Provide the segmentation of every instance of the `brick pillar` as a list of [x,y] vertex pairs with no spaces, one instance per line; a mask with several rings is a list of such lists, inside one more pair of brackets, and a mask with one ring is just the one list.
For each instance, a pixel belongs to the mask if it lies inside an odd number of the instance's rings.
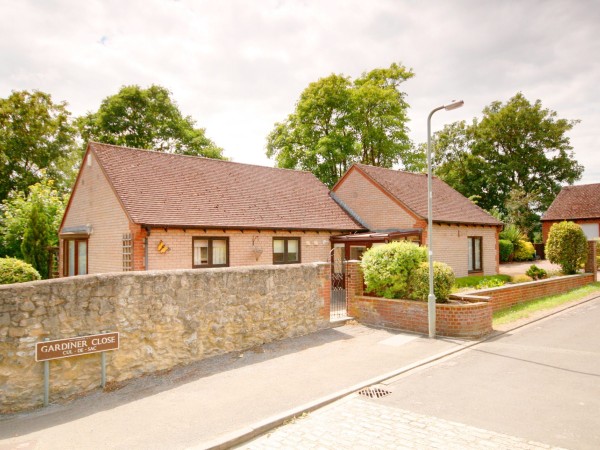
[[590,240],[588,243],[588,254],[587,259],[585,265],[585,273],[592,273],[594,277],[594,282],[598,281],[597,270],[598,270],[596,257],[597,255],[597,242],[594,240]]
[[354,305],[354,297],[363,295],[363,284],[364,286],[363,276],[359,261],[346,261],[346,297],[348,313],[349,316],[354,317],[353,311]]
[[133,259],[132,270],[136,271],[140,271],[147,270],[145,266],[145,239],[147,236],[147,231],[140,226],[136,224],[130,223],[130,231],[132,235],[133,247]]

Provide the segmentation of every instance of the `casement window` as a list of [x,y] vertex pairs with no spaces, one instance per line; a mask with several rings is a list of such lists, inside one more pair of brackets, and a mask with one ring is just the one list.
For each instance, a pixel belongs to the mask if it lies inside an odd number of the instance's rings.
[[88,265],[87,267],[88,259],[87,255],[88,239],[66,239],[64,242],[64,261],[63,274],[66,276],[85,275],[88,271]]
[[300,238],[273,238],[273,264],[287,264],[300,263],[301,259],[300,250]]
[[468,237],[468,272],[482,272],[482,237]]
[[193,237],[193,268],[214,267],[225,267],[229,265],[229,254],[228,237]]

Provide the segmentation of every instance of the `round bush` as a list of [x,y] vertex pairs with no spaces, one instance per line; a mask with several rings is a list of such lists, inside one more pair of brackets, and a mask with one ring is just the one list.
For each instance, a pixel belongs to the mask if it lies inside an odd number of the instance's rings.
[[25,282],[29,281],[40,280],[41,278],[40,274],[29,264],[16,258],[0,258],[0,284],[8,284]]
[[515,246],[513,258],[516,261],[532,261],[535,257],[535,249],[532,243],[528,241],[523,240],[519,240],[516,246]]
[[386,298],[406,298],[409,293],[408,279],[410,274],[423,262],[427,260],[427,249],[406,241],[400,241],[370,248],[364,253],[361,262],[362,269],[367,291]]
[[579,268],[585,261],[587,257],[587,239],[581,227],[573,222],[565,222],[556,223],[551,226],[545,248],[545,254],[549,261],[555,264],[560,264],[563,274],[571,274],[576,273]]
[[503,262],[508,262],[514,250],[514,246],[512,242],[508,240],[501,239],[500,241],[499,239],[499,245],[500,261]]
[[[455,280],[455,276],[452,268],[445,263],[434,261],[433,265],[434,283],[434,294],[438,303],[445,302],[450,294]],[[409,282],[411,290],[409,297],[416,300],[427,300],[429,292],[429,264],[425,262],[420,264],[418,268],[412,272],[409,278]]]

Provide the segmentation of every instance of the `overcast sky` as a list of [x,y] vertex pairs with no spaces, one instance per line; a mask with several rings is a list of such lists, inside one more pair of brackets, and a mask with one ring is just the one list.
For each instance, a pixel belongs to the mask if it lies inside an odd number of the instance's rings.
[[37,89],[50,93],[55,101],[67,101],[74,116],[97,110],[102,99],[117,92],[124,85],[136,84],[145,87],[156,83],[169,89],[184,115],[190,115],[233,161],[267,165],[274,165],[265,155],[265,139],[275,123],[291,113],[302,90],[311,82],[335,72],[354,77],[366,71],[398,62],[414,70],[416,76],[403,85],[410,106],[411,138],[416,142],[426,141],[426,119],[430,110],[453,99],[464,99],[465,107],[450,112],[440,111],[434,116],[433,129],[439,129],[446,123],[481,116],[482,109],[494,100],[506,101],[520,90],[532,102],[538,99],[561,118],[582,120],[569,134],[577,161],[586,167],[581,183],[600,183],[600,1],[517,1],[299,0],[127,1],[49,1],[0,0],[0,97],[6,98],[12,90]]

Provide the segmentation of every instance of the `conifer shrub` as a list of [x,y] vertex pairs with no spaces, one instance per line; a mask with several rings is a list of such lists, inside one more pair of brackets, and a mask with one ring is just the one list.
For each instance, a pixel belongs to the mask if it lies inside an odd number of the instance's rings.
[[499,240],[499,245],[500,261],[502,262],[506,262],[510,261],[512,255],[514,250],[514,246],[512,242],[508,240],[502,239]]
[[560,265],[564,274],[572,274],[576,273],[580,266],[585,263],[587,256],[587,239],[583,231],[580,226],[573,222],[562,221],[562,222],[553,224],[550,229],[545,248],[545,253],[548,260],[552,263]]
[[[442,303],[446,301],[451,293],[455,280],[455,276],[452,268],[445,263],[434,261],[433,265],[434,283],[434,293],[437,303]],[[429,292],[429,265],[426,261],[419,265],[417,269],[412,272],[409,278],[409,283],[411,290],[409,298],[417,300],[427,300]]]
[[535,264],[530,266],[530,268],[526,271],[526,275],[530,277],[534,280],[538,280],[547,278],[548,276],[547,272],[543,269],[538,267]]
[[409,275],[418,268],[421,263],[427,261],[427,249],[406,241],[398,241],[368,249],[363,255],[361,262],[364,280],[368,292],[386,298],[407,298],[410,292],[409,285]]
[[0,258],[0,284],[8,284],[32,281],[41,279],[40,274],[30,264],[15,258]]

